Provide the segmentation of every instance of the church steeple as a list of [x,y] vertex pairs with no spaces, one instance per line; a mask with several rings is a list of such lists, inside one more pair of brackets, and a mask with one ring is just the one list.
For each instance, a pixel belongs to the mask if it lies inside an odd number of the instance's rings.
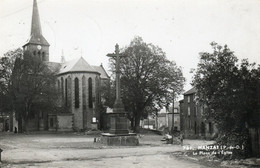
[[39,13],[37,3],[37,2],[38,1],[34,0],[33,5],[33,12],[32,16],[31,29],[31,36],[42,36],[42,32],[41,27]]
[[37,1],[35,0],[33,2],[33,5],[32,17],[31,26],[31,32],[30,37],[26,43],[23,47],[25,51],[29,51],[34,55],[39,57],[44,61],[49,61],[49,46],[50,46],[46,39],[43,37],[42,32],[40,21],[39,11],[38,10]]

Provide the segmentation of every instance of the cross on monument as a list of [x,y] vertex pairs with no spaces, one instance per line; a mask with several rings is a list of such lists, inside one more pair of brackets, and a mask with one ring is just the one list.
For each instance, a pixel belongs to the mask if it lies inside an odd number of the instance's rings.
[[116,58],[116,98],[113,108],[113,113],[120,113],[124,112],[124,106],[122,102],[121,96],[120,85],[120,57],[121,57],[125,56],[119,53],[119,46],[120,45],[116,44],[115,49],[115,53],[109,54],[106,55],[109,57]]

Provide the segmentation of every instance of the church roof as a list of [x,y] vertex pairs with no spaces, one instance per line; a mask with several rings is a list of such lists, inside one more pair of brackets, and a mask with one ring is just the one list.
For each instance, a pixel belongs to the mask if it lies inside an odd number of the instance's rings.
[[59,70],[61,67],[61,63],[53,62],[45,62],[49,69],[54,72],[59,72]]
[[30,38],[29,38],[24,46],[30,43],[34,44],[38,44],[48,46],[50,45],[44,37],[43,38],[41,27],[39,13],[38,9],[37,2],[38,1],[34,0],[33,5],[32,19],[31,26],[31,33]]
[[50,46],[50,45],[45,38],[41,35],[39,36],[31,35],[29,39],[27,40],[25,45],[24,46],[28,44],[36,44],[41,45]]
[[68,62],[63,63],[61,66],[61,68],[59,74],[67,73],[72,72],[88,72],[99,73],[98,71],[88,64],[84,58],[82,57],[79,58],[79,59]]
[[97,70],[101,75],[99,76],[103,79],[109,78],[109,77],[104,68],[102,65],[102,64],[99,66],[92,66],[95,70],[96,68],[96,72]]

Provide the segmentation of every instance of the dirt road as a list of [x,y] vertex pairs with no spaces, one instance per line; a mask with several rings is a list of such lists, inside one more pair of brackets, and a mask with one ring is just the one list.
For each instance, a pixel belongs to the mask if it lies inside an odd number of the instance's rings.
[[[172,145],[164,144],[160,141],[163,136],[153,135],[145,135],[140,140],[140,146],[134,147],[110,147],[102,145],[103,144],[93,142],[94,136],[71,133],[69,134],[32,134],[28,135],[22,134],[0,134],[0,147],[4,150],[2,153],[2,162],[0,165],[1,168],[14,167],[73,167],[95,167],[93,168],[104,167],[118,168],[125,167],[142,167],[155,168],[159,167],[162,168],[173,167],[180,168],[184,167],[195,168],[205,168],[197,163],[185,160],[176,159],[171,153],[184,150],[180,145]],[[183,143],[204,143],[212,143],[205,141],[187,141]]]

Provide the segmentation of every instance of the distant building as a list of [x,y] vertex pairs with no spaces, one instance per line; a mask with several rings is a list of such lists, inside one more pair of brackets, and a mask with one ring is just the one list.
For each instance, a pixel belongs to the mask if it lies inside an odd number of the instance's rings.
[[185,138],[204,138],[211,139],[217,136],[217,131],[216,124],[210,119],[206,119],[203,113],[207,110],[211,110],[204,105],[196,101],[196,90],[197,89],[193,88],[184,93],[184,99],[180,101],[180,112],[181,122],[180,126]]
[[142,128],[151,129],[155,129],[156,122],[154,117],[150,116],[148,116],[146,120],[145,118],[144,120],[140,122],[140,124]]
[[[172,128],[172,106],[168,108],[170,109],[163,108],[160,112],[159,111],[156,117],[156,129],[159,130],[164,128],[168,128],[168,130],[171,130]],[[180,130],[180,111],[179,102],[175,102],[174,105],[174,124],[175,130]]]

